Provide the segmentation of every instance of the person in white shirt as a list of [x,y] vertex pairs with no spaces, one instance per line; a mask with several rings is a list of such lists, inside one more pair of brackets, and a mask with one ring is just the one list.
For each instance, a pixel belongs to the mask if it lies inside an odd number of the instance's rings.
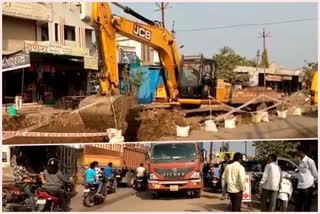
[[[277,156],[274,154],[270,154],[268,157],[268,163],[265,167],[262,179],[260,183],[262,187],[261,201],[262,211],[271,211],[269,212],[275,211],[277,200],[277,198],[280,186],[281,178],[281,172],[280,168],[277,163]],[[268,204],[268,200],[269,202],[269,207]]]
[[136,175],[137,179],[139,177],[144,177],[145,175],[146,170],[143,166],[143,163],[140,163],[140,165],[136,170]]
[[222,178],[222,188],[226,188],[227,185],[227,191],[230,197],[232,207],[232,211],[240,212],[241,210],[241,204],[242,200],[243,188],[245,184],[245,176],[246,176],[244,167],[241,164],[243,157],[241,153],[236,153],[234,154],[233,163],[228,165],[227,165],[223,173]]
[[318,174],[314,160],[313,160],[306,155],[306,150],[304,146],[301,145],[297,147],[297,153],[296,153],[300,160],[299,159],[298,172],[298,188],[297,186],[298,192],[298,196],[296,206],[295,208],[297,212],[302,211],[308,212],[312,209],[311,208],[314,185],[314,180],[318,180]]

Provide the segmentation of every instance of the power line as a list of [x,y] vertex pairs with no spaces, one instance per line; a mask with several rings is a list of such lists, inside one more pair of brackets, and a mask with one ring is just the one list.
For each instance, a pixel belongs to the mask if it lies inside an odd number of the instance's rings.
[[280,24],[293,23],[309,21],[318,20],[318,18],[307,18],[303,19],[296,19],[283,21],[273,22],[258,23],[246,24],[242,24],[232,25],[222,26],[203,28],[185,29],[175,30],[180,32],[195,31],[204,31],[208,30],[225,29],[229,28],[246,27],[266,25],[276,25]]

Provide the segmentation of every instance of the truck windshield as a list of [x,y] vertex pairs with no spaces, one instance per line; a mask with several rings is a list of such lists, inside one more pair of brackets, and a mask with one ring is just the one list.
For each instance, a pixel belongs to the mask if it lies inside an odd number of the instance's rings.
[[155,145],[153,148],[151,156],[151,161],[155,163],[164,162],[189,161],[193,161],[197,158],[197,154],[196,145],[192,144],[184,143],[180,143],[178,144],[163,144]]

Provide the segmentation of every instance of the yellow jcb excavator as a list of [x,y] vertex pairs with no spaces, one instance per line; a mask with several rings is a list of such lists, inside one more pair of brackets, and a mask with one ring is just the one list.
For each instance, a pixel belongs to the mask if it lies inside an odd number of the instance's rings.
[[117,52],[116,33],[131,39],[147,45],[158,52],[162,66],[162,71],[163,85],[157,89],[156,98],[157,102],[180,106],[184,105],[197,107],[203,104],[215,103],[208,99],[209,95],[213,97],[217,102],[224,103],[228,103],[232,102],[231,89],[231,84],[216,79],[214,61],[200,56],[181,57],[177,43],[172,33],[167,30],[158,22],[152,21],[129,8],[116,3],[112,3],[123,9],[123,11],[135,17],[145,23],[134,21],[112,14],[111,9],[109,4],[104,2],[96,2],[92,3],[82,3],[82,20],[89,20],[95,31],[98,54],[101,86],[101,96],[93,96],[85,98],[80,104],[80,113],[85,124],[89,127],[101,126],[105,128],[115,127],[124,130],[126,129],[126,115],[132,104],[132,97],[120,95],[119,84],[119,72],[117,61]]

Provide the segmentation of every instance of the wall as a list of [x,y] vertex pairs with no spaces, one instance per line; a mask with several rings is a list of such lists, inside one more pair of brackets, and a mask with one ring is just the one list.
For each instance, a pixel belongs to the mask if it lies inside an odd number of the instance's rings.
[[35,41],[36,39],[36,21],[17,18],[5,16],[3,16],[3,26],[2,24],[3,32],[2,30],[3,40],[2,44],[3,46],[3,50],[13,51],[18,50],[20,50],[24,48],[24,40],[28,40]]

